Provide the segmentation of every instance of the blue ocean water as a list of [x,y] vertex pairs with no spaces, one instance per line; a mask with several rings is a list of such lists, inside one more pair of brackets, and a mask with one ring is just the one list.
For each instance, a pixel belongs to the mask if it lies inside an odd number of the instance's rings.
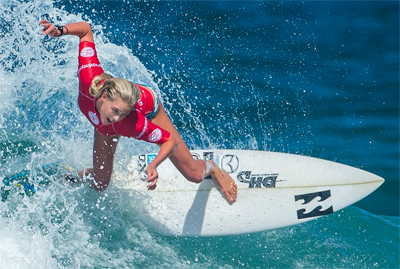
[[[77,108],[77,38],[68,36],[58,39],[43,38],[38,22],[43,17],[60,24],[83,20],[90,22],[95,30],[95,40],[103,67],[113,75],[151,85],[158,91],[173,122],[191,148],[231,148],[267,150],[293,153],[321,158],[355,166],[382,176],[386,181],[377,191],[345,210],[298,226],[252,234],[204,238],[168,237],[159,234],[146,224],[146,219],[130,194],[112,186],[104,193],[98,194],[83,186],[73,188],[59,184],[51,184],[33,196],[11,193],[6,201],[0,203],[0,268],[372,268],[399,268],[399,3],[395,1],[330,1],[304,2],[224,1],[180,2],[0,0],[0,132],[0,175],[4,177],[26,169],[31,171],[31,181],[39,181],[43,175],[35,171],[44,164],[63,160],[79,168],[91,164],[93,133],[90,125]],[[154,146],[123,138],[116,157],[116,170],[123,170],[130,156],[155,150]]]

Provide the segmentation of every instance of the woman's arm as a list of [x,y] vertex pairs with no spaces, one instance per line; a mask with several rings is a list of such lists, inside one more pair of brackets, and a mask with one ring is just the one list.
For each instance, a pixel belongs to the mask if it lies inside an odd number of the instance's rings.
[[[91,27],[88,23],[84,22],[79,22],[75,23],[72,23],[62,26],[63,35],[74,35],[79,37],[80,38],[80,42],[85,41],[93,42],[93,35]],[[42,33],[44,35],[48,35],[52,37],[57,37],[61,36],[61,32],[51,23],[46,20],[41,20],[39,23],[43,26]]]
[[178,146],[179,142],[178,138],[171,134],[170,138],[165,142],[161,144],[159,152],[152,162],[148,165],[147,170],[147,179],[146,181],[151,183],[146,187],[150,190],[154,190],[156,188],[156,184],[158,179],[158,173],[156,170],[159,164],[160,164],[172,154]]
[[[110,182],[113,169],[113,162],[115,153],[120,136],[115,136],[111,137],[102,135],[96,131],[95,132],[93,154],[93,169],[87,169],[84,173],[94,173],[94,177],[93,188],[97,191],[104,191],[108,186]],[[178,139],[171,135],[168,141],[161,144],[160,151],[151,163],[147,166],[147,181],[151,183],[147,186],[149,190],[155,189],[158,178],[158,173],[156,170],[157,166],[160,164],[174,152],[178,145]]]
[[94,137],[93,158],[93,167],[94,177],[93,188],[97,191],[104,191],[108,186],[110,182],[113,169],[113,162],[115,153],[120,136],[105,136],[95,131]]

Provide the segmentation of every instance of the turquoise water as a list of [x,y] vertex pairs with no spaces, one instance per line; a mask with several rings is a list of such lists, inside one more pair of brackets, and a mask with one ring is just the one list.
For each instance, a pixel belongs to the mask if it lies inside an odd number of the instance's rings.
[[[227,1],[138,3],[126,1],[0,1],[0,77],[2,84],[0,91],[0,176],[6,177],[24,170],[30,171],[30,182],[37,185],[44,181],[52,181],[33,196],[27,195],[16,187],[0,205],[0,268],[373,268],[399,268],[399,3],[394,1],[316,2],[253,2]],[[72,186],[61,184],[54,175],[47,178],[41,171],[41,166],[52,162],[65,162],[79,169],[91,165],[93,129],[77,108],[77,37],[53,39],[42,36],[38,22],[40,18],[48,18],[60,24],[82,20],[89,21],[95,30],[95,39],[102,64],[110,74],[153,86],[160,95],[173,122],[191,148],[232,148],[268,150],[301,154],[335,161],[364,169],[383,177],[386,181],[376,192],[345,210],[301,225],[259,233],[207,238],[167,237],[160,234],[147,224],[146,214],[140,206],[140,194],[118,188],[119,179],[104,193],[97,193],[84,186]],[[116,157],[115,169],[123,172],[130,156],[156,150],[154,146],[123,138]]]

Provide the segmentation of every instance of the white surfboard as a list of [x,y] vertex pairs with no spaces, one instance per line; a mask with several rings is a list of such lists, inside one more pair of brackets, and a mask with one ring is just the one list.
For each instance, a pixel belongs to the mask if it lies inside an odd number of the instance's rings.
[[177,170],[168,159],[158,167],[159,178],[157,188],[153,191],[148,191],[146,187],[148,183],[144,181],[146,167],[157,154],[149,154],[133,157],[128,168],[130,175],[123,187],[140,192],[142,205],[149,216],[149,222],[160,232],[167,235],[188,236],[210,236],[227,235],[256,232],[279,228],[306,222],[340,210],[362,199],[374,191],[384,182],[383,178],[363,170],[333,162],[315,158],[283,153],[247,150],[192,150],[192,154],[194,158],[207,160],[212,159],[233,178],[238,186],[238,197],[235,203],[229,204],[221,194],[212,179],[206,179],[200,184],[188,182]]

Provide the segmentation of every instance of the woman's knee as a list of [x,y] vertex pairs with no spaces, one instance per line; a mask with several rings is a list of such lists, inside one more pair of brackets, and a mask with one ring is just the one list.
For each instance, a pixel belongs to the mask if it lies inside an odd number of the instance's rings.
[[191,182],[198,184],[202,182],[204,178],[204,173],[200,173],[196,172],[198,173],[191,173],[190,175],[186,176],[186,179]]
[[191,172],[186,178],[190,181],[198,184],[202,182],[204,178],[210,174],[212,163],[206,162],[202,160],[196,160],[196,162],[195,162],[197,167],[195,169],[191,170]]

